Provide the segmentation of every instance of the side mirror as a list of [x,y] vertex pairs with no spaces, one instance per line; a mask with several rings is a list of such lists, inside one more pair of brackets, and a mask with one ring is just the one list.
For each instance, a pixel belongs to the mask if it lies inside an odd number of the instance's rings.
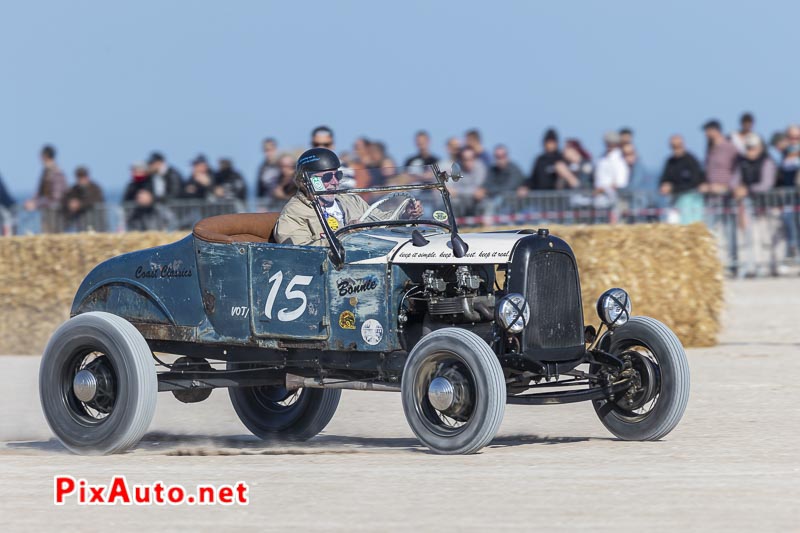
[[469,249],[468,245],[458,234],[454,234],[451,238],[451,243],[454,257],[461,258],[465,256]]
[[461,173],[461,168],[459,164],[457,163],[453,163],[450,172],[450,179],[454,181],[454,182],[459,180],[463,177]]

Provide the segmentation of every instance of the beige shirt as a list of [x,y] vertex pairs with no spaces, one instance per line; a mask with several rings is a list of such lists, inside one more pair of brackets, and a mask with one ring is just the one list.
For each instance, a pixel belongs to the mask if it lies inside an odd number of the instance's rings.
[[[328,241],[324,238],[323,230],[318,217],[309,200],[301,194],[297,194],[289,200],[282,210],[274,231],[276,242],[283,244],[328,246]],[[355,223],[366,211],[370,207],[361,197],[354,194],[335,195],[335,198],[344,214],[345,224]]]

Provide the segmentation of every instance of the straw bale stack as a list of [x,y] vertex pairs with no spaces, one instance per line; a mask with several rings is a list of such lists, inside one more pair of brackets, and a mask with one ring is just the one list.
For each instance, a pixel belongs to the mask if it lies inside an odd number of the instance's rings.
[[95,265],[109,258],[123,253],[176,241],[185,235],[174,233],[132,233],[121,234],[93,233],[7,237],[0,238],[0,299],[3,303],[0,313],[0,354],[40,354],[53,331],[68,317],[73,298],[82,280]]
[[720,327],[720,317],[723,305],[723,278],[716,240],[701,222],[688,226],[646,224],[627,226],[573,226],[552,228],[550,232],[566,240],[574,250],[579,266],[585,320],[587,324],[600,325],[595,308],[598,297],[608,288],[621,287],[631,296],[633,314],[653,317],[667,324],[677,335],[685,346],[714,346]]
[[[652,316],[670,325],[686,346],[707,346],[715,344],[720,325],[723,289],[721,268],[714,239],[702,223],[685,227],[658,225],[615,226],[577,226],[551,227],[551,233],[565,239],[574,248],[580,271],[586,324],[599,324],[594,307],[599,295],[607,288],[623,287],[631,294],[634,314]],[[68,316],[73,297],[83,277],[99,262],[122,253],[172,242],[182,238],[184,233],[148,233],[48,235],[0,238],[0,298],[4,304],[0,312],[0,354],[40,354],[50,335]]]

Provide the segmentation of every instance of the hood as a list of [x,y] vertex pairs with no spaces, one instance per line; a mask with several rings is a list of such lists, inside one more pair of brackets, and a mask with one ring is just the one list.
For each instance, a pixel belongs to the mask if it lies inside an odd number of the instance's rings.
[[[404,264],[433,264],[445,262],[455,264],[493,264],[507,261],[516,242],[530,234],[515,232],[478,233],[460,233],[461,238],[468,244],[469,249],[464,258],[454,258],[452,251],[449,234],[440,232],[430,234],[426,232],[425,237],[430,241],[427,245],[420,247],[415,247],[409,238],[394,238],[395,244],[389,252],[384,255],[347,262],[353,264],[368,264],[381,263]],[[381,240],[386,239],[382,244],[387,244],[390,240],[389,236],[381,235]],[[377,241],[373,240],[373,247]]]

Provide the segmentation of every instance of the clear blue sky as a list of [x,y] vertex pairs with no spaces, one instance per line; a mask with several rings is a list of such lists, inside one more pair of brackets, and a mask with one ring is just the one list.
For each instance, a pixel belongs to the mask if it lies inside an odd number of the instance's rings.
[[71,183],[74,166],[85,163],[105,188],[121,189],[128,180],[128,165],[159,148],[184,172],[195,153],[232,157],[252,187],[263,136],[275,136],[284,148],[304,146],[314,125],[328,124],[336,130],[338,148],[349,147],[360,134],[385,141],[396,160],[413,153],[413,133],[421,127],[431,131],[436,153],[443,154],[445,138],[479,126],[488,146],[503,141],[526,172],[539,148],[543,129],[555,125],[563,137],[576,135],[596,154],[603,130],[632,125],[645,165],[659,170],[666,155],[667,136],[675,131],[685,134],[691,150],[701,156],[705,147],[699,127],[709,117],[719,117],[728,131],[744,109],[755,112],[757,130],[764,135],[800,119],[797,92],[800,87],[797,39],[800,2],[678,1],[521,1],[442,2],[433,0],[388,2],[304,1],[23,1],[2,0],[0,20],[0,173],[20,200],[34,189],[40,170],[37,153],[43,143],[54,143]]

